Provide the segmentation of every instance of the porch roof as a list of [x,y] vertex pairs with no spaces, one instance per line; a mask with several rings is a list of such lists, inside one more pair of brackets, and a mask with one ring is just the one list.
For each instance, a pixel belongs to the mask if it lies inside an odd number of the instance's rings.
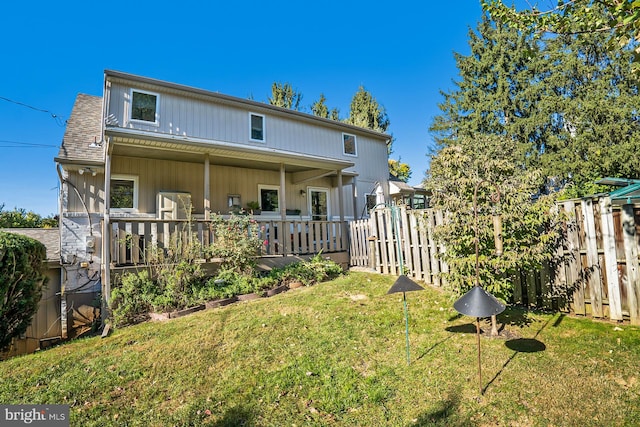
[[308,170],[319,169],[329,171],[338,171],[354,166],[354,163],[340,159],[325,157],[258,146],[243,145],[222,141],[156,133],[124,128],[107,126],[105,133],[111,140],[114,155],[119,155],[137,157],[165,159],[192,162],[203,162],[203,154],[209,154],[211,163],[220,165],[273,170],[278,170],[281,163],[285,165],[288,172],[300,172]]

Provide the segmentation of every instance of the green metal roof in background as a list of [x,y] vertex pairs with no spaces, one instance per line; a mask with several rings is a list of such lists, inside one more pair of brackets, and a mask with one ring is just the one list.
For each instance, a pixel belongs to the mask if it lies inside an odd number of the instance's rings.
[[620,188],[609,193],[609,195],[612,200],[626,200],[626,203],[631,203],[632,199],[640,199],[640,180],[636,179],[618,178],[612,178],[608,177],[600,180],[596,181],[597,184],[619,186]]

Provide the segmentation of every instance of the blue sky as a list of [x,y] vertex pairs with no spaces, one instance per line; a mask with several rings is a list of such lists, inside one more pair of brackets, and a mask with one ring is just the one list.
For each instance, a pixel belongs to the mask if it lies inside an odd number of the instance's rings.
[[455,3],[399,0],[391,2],[362,1],[320,2],[281,1],[259,2],[248,0],[239,2],[203,1],[123,1],[97,2],[85,1],[48,2],[38,1],[7,2],[0,17],[0,35],[3,41],[0,75],[0,97],[19,102],[48,112],[38,111],[0,98],[0,204],[4,203],[5,209],[24,208],[46,216],[57,213],[58,180],[54,160],[64,133],[64,120],[69,117],[77,93],[102,95],[103,69],[117,70],[266,102],[273,81],[291,83],[303,96],[302,103],[306,109],[324,92],[329,108],[336,107],[346,117],[352,96],[361,84],[386,108],[391,124],[388,130],[395,138],[392,157],[408,163],[413,171],[410,184],[420,183],[428,166],[428,153],[433,145],[428,129],[442,99],[439,90],[449,90],[457,76],[453,52],[468,53],[467,37],[469,28],[474,28],[481,17],[480,1],[470,0]]

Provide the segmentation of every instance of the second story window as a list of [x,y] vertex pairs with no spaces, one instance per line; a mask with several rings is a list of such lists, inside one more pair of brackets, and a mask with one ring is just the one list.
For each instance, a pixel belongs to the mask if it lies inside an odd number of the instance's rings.
[[131,114],[130,116],[131,120],[150,123],[157,124],[158,112],[158,95],[153,93],[135,90],[131,90]]
[[356,136],[354,135],[343,133],[343,151],[344,155],[357,156],[357,151]]
[[254,141],[265,142],[265,116],[253,113],[250,113],[250,140]]

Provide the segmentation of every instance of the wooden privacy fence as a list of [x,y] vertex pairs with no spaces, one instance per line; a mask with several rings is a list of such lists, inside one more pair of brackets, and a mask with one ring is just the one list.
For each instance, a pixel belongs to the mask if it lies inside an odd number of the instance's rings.
[[402,206],[377,208],[372,210],[370,218],[350,222],[350,262],[352,266],[364,266],[373,268],[384,274],[398,275],[403,274],[436,286],[441,286],[443,280],[440,273],[448,271],[447,265],[440,260],[437,253],[445,249],[441,246],[437,245],[433,237],[433,228],[444,220],[442,213],[430,209],[424,210],[409,210]]
[[[563,225],[564,237],[552,260],[537,271],[522,271],[514,280],[513,303],[553,309],[617,321],[628,319],[634,324],[640,324],[640,267],[639,263],[640,241],[640,204],[613,204],[609,196],[560,202],[557,206],[568,214],[568,220]],[[449,271],[447,265],[439,260],[437,255],[446,249],[434,243],[433,228],[444,221],[442,213],[431,210],[408,210],[403,207],[387,207],[372,211],[369,219],[350,222],[350,253],[352,266],[369,266],[384,274],[398,275],[403,273],[415,279],[437,286],[444,284],[440,273]]]

